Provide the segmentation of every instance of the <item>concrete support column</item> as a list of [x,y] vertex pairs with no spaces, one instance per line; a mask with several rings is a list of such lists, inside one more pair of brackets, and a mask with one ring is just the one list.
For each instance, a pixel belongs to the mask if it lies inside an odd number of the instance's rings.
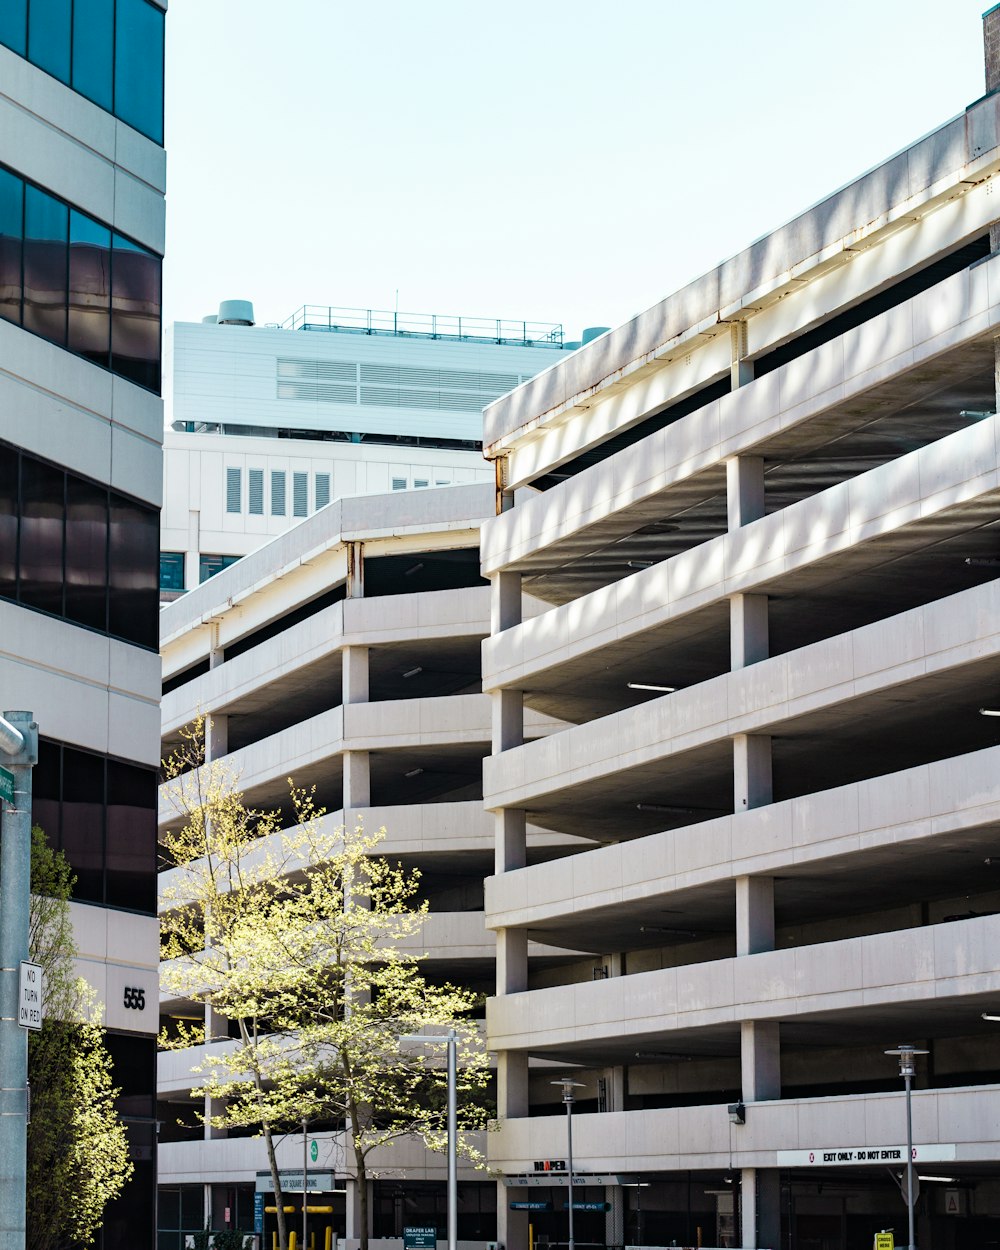
[[768,804],[772,802],[772,788],[771,739],[769,735],[751,734],[736,734],[733,739],[734,765],[734,809],[736,813]]
[[502,1181],[497,1181],[497,1244],[503,1246],[505,1250],[525,1250],[529,1243],[529,1225],[531,1213],[523,1211],[510,1211],[509,1206],[513,1194],[520,1194],[520,1190],[508,1190]]
[[228,754],[228,715],[219,713],[212,713],[205,718],[205,757],[206,763],[216,761]]
[[502,1051],[497,1054],[497,1100],[498,1114],[501,1119],[527,1117],[529,1104],[528,1083],[528,1056],[522,1052]]
[[498,996],[522,992],[527,988],[527,930],[522,928],[506,928],[496,931],[496,991]]
[[501,572],[491,577],[491,634],[495,635],[522,622],[522,613],[521,574],[516,572]]
[[742,1092],[744,1102],[758,1102],[778,1099],[781,1095],[780,1051],[779,1023],[775,1021],[743,1021],[741,1025],[741,1054]]
[[734,391],[752,381],[754,377],[754,365],[750,360],[746,359],[748,338],[746,321],[730,322],[731,338],[731,386]]
[[200,574],[200,551],[195,547],[184,552],[184,585],[186,591],[196,588],[199,584]]
[[364,544],[360,542],[351,542],[348,546],[348,564],[346,598],[364,598]]
[[345,1211],[346,1218],[345,1225],[345,1232],[347,1240],[360,1238],[361,1214],[360,1193],[358,1181],[354,1178],[346,1178]]
[[773,950],[775,945],[774,895],[773,877],[741,876],[736,879],[736,956],[748,955]]
[[493,755],[523,744],[524,738],[524,719],[523,692],[518,689],[505,689],[491,692],[492,726]]
[[350,809],[361,809],[371,806],[370,783],[370,756],[368,751],[346,751],[343,758],[343,808],[346,813]]
[[342,701],[344,705],[369,702],[369,648],[362,646],[347,646],[342,651]]
[[741,1246],[748,1250],[780,1250],[780,1175],[777,1169],[743,1168],[741,1174]]
[[765,511],[764,472],[764,462],[762,457],[738,456],[726,460],[727,476],[727,499],[728,529],[733,530],[738,529],[763,516]]
[[731,671],[736,671],[765,659],[769,657],[768,597],[762,594],[733,594],[730,598]]
[[526,815],[522,809],[505,809],[495,814],[495,872],[499,874],[526,866]]

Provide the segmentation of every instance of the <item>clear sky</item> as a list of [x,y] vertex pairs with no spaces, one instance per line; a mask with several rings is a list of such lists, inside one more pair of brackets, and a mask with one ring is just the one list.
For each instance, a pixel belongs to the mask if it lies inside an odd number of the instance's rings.
[[227,297],[253,300],[258,322],[282,321],[303,303],[390,308],[411,311],[562,321],[570,339],[589,325],[614,325],[641,310],[965,108],[983,92],[981,14],[987,0],[701,0],[548,0],[282,0],[171,0],[167,23],[168,247],[164,321],[201,319]]

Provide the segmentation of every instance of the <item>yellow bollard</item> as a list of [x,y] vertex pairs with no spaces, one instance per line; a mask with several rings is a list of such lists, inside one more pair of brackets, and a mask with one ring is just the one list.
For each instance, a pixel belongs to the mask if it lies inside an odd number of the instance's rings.
[[293,1229],[289,1235],[289,1250],[296,1250],[297,1244],[297,1232]]
[[325,1231],[325,1245],[324,1250],[332,1250],[332,1235],[333,1231],[331,1226],[328,1226]]

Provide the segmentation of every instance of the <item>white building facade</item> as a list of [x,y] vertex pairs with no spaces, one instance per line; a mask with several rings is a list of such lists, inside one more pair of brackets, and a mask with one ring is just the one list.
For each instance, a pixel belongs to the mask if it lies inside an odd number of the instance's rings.
[[[510,1247],[566,1238],[566,1114],[544,1060],[579,1082],[573,1126],[580,1243],[866,1249],[883,1227],[905,1244],[906,1212],[896,1181],[906,1162],[906,1104],[892,1048],[910,1042],[922,1050],[911,1107],[918,1174],[917,1244],[941,1250],[988,1243],[1000,1236],[1000,1026],[984,1018],[1000,1008],[1000,738],[1000,427],[996,399],[1000,296],[1000,77],[988,56],[988,93],[962,115],[711,272],[486,409],[484,443],[503,490],[498,514],[482,530],[483,572],[491,581],[493,631],[484,649],[484,686],[494,703],[492,756],[485,763],[484,800],[495,821],[497,871],[486,887],[487,922],[497,932],[498,986],[487,1012],[489,1046],[498,1053],[499,1131],[489,1137],[490,1164],[501,1174],[499,1238]],[[591,843],[568,860],[526,861],[526,821]],[[531,940],[586,953],[555,969],[534,970],[525,954]],[[525,718],[544,713],[573,725],[529,742]],[[986,14],[987,49],[1000,42],[1000,12]],[[527,593],[546,608],[524,614]]]
[[485,404],[557,361],[567,348],[560,325],[306,306],[280,326],[252,326],[252,307],[241,300],[221,304],[221,317],[167,328],[164,367],[168,384],[161,587],[167,598],[193,586],[336,498],[493,480],[481,453],[481,410]]
[[97,1244],[105,1250],[151,1245],[155,1235],[155,1037],[157,1026],[156,810],[160,676],[157,642],[158,525],[162,486],[160,367],[160,278],[164,243],[163,0],[50,4],[13,0],[0,11],[0,681],[4,709],[31,711],[40,729],[39,760],[33,771],[33,820],[66,855],[76,876],[71,909],[82,972],[98,993],[136,1175],[107,1210]]
[[[479,572],[479,529],[494,509],[494,488],[489,484],[337,500],[161,611],[164,676],[163,751],[168,754],[181,728],[201,713],[209,718],[208,758],[225,760],[238,774],[248,804],[290,812],[287,779],[315,788],[333,827],[349,822],[388,831],[380,852],[419,871],[430,913],[417,942],[426,973],[490,993],[495,979],[494,940],[483,922],[483,881],[493,864],[492,825],[482,806],[482,761],[491,748],[491,708],[481,689],[480,653],[489,631],[489,590]],[[263,1140],[225,1135],[198,1122],[206,1101],[192,1091],[204,1046],[159,1055],[160,1211],[180,1213],[175,1224],[160,1220],[160,1246],[180,1250],[185,1236],[205,1226],[254,1229],[254,1184],[270,1189]],[[445,1224],[446,1158],[408,1140],[378,1153],[370,1205],[372,1238],[397,1246],[405,1224]],[[333,1211],[310,1217],[318,1246],[329,1228],[350,1242],[358,1236],[359,1207],[350,1148],[339,1125],[310,1128],[314,1170],[326,1177],[325,1191],[310,1201]],[[459,1239],[480,1248],[496,1237],[496,1186],[484,1173],[461,1167]],[[563,851],[574,839],[533,829],[528,838],[532,858]],[[159,1005],[164,1025],[200,1014],[200,1006],[163,996]],[[302,1138],[291,1134],[279,1146],[279,1166],[301,1171]],[[532,946],[533,963],[558,965],[567,953]],[[160,828],[177,819],[167,784],[161,795]],[[545,734],[556,726],[540,714],[529,719],[528,734]],[[268,1246],[274,1222],[269,1216],[264,1229]]]

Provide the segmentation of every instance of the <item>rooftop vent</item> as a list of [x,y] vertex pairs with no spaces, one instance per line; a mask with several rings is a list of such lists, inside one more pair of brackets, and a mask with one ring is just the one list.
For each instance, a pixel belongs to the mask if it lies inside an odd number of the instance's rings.
[[220,303],[218,315],[218,324],[223,325],[254,326],[253,302],[242,300],[228,300]]
[[[609,331],[610,327],[604,326],[586,327],[582,333],[582,344],[585,345]],[[220,312],[220,321],[221,319],[221,310]]]

